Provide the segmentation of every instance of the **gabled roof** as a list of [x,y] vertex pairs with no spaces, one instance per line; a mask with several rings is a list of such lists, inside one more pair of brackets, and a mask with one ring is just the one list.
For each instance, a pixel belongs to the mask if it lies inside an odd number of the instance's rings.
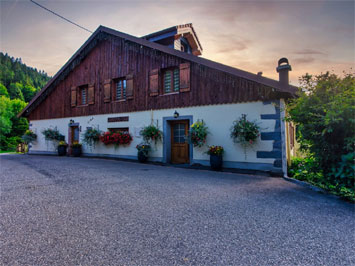
[[210,68],[218,70],[262,84],[273,88],[280,92],[286,93],[293,95],[297,92],[297,87],[290,85],[285,86],[278,81],[235,68],[203,58],[174,49],[157,43],[151,42],[145,39],[137,37],[100,25],[96,30],[79,49],[54,76],[36,95],[22,111],[18,115],[18,117],[27,116],[30,112],[29,108],[35,104],[37,105],[42,101],[43,101],[45,97],[40,97],[45,94],[50,87],[57,82],[57,80],[62,74],[67,75],[69,71],[67,69],[74,61],[83,57],[82,52],[100,33],[104,33],[124,39],[168,54],[179,57],[188,61],[203,65]]

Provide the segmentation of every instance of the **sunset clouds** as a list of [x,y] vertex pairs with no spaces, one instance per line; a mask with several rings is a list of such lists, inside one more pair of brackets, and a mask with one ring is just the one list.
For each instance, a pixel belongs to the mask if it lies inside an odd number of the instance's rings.
[[[41,4],[93,31],[101,24],[136,36],[140,36],[172,26],[192,22],[203,47],[203,57],[255,73],[262,71],[264,76],[277,79],[278,75],[275,69],[279,58],[288,57],[293,70],[290,77],[292,83],[297,85],[299,77],[307,72],[315,74],[329,70],[340,74],[343,70],[349,71],[354,65],[354,1],[310,1],[203,1],[40,1]],[[51,75],[55,74],[59,69],[86,40],[90,34],[41,9],[28,1],[1,2],[1,51],[6,52],[15,57],[21,57],[26,64],[45,70]]]

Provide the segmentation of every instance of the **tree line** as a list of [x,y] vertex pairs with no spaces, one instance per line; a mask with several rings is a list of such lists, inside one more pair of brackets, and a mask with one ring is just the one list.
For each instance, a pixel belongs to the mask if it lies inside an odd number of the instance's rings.
[[15,58],[1,52],[0,53],[0,151],[9,150],[14,150],[19,143],[22,142],[21,137],[28,128],[28,121],[24,118],[17,118],[17,115],[47,82],[50,78],[45,72],[28,66],[22,63],[21,58]]

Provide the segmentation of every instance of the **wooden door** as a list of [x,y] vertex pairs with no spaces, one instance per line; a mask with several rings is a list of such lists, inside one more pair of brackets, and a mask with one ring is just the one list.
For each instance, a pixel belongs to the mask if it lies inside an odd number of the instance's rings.
[[77,126],[71,126],[71,139],[70,144],[73,144],[75,142],[79,142],[79,127]]
[[189,145],[187,140],[188,130],[189,125],[188,120],[182,120],[178,121],[175,121],[171,122],[171,163],[180,164],[190,163],[189,162]]

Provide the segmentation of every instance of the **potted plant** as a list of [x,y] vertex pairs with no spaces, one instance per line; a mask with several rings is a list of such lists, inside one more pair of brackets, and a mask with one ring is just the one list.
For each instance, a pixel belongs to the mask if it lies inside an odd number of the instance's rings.
[[136,147],[138,151],[138,161],[142,163],[146,162],[148,158],[148,154],[151,149],[151,146],[149,144],[145,143],[140,143],[142,144],[138,144]]
[[195,147],[202,147],[204,144],[205,146],[207,136],[209,132],[207,127],[203,120],[202,121],[198,120],[196,121],[198,122],[193,123],[190,128],[188,136],[189,142]]
[[223,156],[224,150],[222,146],[209,146],[207,153],[208,154],[210,155],[210,164],[212,169],[215,170],[219,170],[222,168],[223,160]]
[[238,120],[234,121],[233,125],[231,129],[231,133],[230,135],[233,140],[235,143],[239,143],[243,146],[244,150],[245,158],[246,160],[246,147],[249,145],[253,145],[256,141],[257,139],[260,135],[260,128],[257,124],[256,122],[253,122],[246,119],[246,115],[244,113]]
[[71,146],[72,151],[72,155],[75,157],[79,157],[81,155],[82,151],[82,144],[78,143],[79,142],[74,142]]
[[140,131],[140,135],[142,136],[144,141],[148,143],[154,141],[156,145],[157,142],[162,140],[162,134],[163,136],[161,129],[160,131],[158,127],[152,124],[150,125],[145,127]]
[[60,141],[58,145],[58,155],[61,156],[65,156],[67,152],[67,148],[68,144],[64,141]]

